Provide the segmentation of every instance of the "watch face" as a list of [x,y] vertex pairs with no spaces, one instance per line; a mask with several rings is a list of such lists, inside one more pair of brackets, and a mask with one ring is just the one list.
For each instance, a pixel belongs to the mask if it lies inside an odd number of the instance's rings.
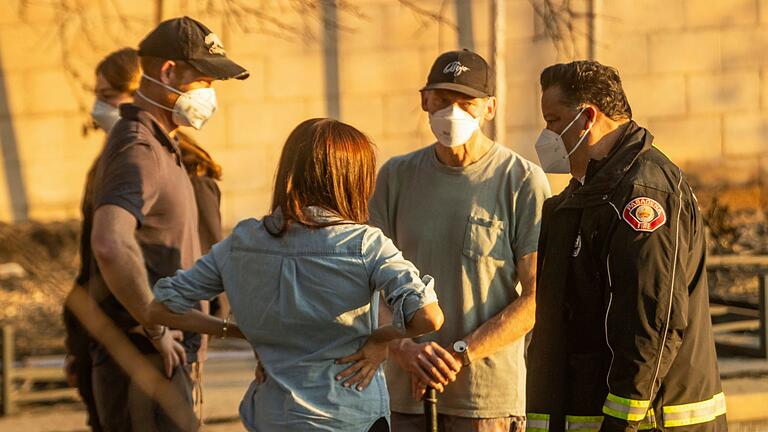
[[460,340],[455,342],[454,341],[453,348],[454,352],[461,353],[465,352],[467,349],[467,344],[464,340]]

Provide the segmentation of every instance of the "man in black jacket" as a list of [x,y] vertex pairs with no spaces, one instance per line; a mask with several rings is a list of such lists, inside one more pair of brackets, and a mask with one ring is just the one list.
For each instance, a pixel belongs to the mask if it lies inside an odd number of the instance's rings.
[[721,389],[708,306],[704,228],[696,199],[681,170],[653,145],[652,133],[635,123],[617,71],[591,60],[548,66],[541,74],[542,112],[547,125],[535,146],[545,172],[570,173],[573,177],[566,190],[544,203],[539,251],[536,323],[528,353],[528,431],[629,431],[642,430],[726,431],[725,400]]

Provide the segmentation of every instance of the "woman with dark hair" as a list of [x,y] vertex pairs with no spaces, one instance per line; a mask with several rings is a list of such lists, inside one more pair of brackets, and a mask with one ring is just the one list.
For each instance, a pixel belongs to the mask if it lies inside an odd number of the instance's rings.
[[[271,213],[262,220],[248,219],[240,222],[228,236],[188,270],[158,281],[154,289],[156,298],[148,311],[153,320],[172,327],[220,336],[246,337],[259,357],[264,374],[251,384],[240,406],[241,419],[249,431],[322,431],[352,432],[388,430],[389,401],[381,363],[386,357],[388,341],[419,335],[439,329],[444,317],[437,303],[431,276],[419,277],[420,273],[380,231],[365,224],[368,218],[367,203],[374,187],[375,159],[373,147],[365,135],[349,125],[330,119],[311,119],[302,123],[288,136],[277,171]],[[226,290],[238,325],[193,311],[194,302],[211,298]],[[378,328],[377,305],[381,296],[394,313],[393,324]]]

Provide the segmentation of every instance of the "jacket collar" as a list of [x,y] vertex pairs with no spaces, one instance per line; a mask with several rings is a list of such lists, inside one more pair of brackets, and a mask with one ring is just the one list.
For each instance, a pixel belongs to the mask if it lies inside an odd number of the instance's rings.
[[591,160],[588,165],[585,184],[565,200],[561,206],[569,208],[594,206],[606,202],[611,196],[625,174],[633,165],[640,156],[652,148],[653,136],[648,130],[637,125],[634,121],[630,121],[623,134],[606,157],[600,160]]

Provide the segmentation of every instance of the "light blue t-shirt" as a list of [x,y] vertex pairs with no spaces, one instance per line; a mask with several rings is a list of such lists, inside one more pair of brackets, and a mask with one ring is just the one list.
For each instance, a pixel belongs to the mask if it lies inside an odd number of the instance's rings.
[[[293,223],[281,237],[274,237],[267,232],[264,221],[249,219],[238,224],[231,235],[216,245],[190,269],[160,280],[154,287],[155,298],[174,312],[182,313],[192,308],[197,301],[211,299],[226,290],[237,323],[259,357],[268,377],[263,384],[251,383],[240,405],[240,417],[249,431],[366,431],[378,418],[390,416],[388,394],[382,369],[378,371],[369,386],[363,391],[343,387],[334,377],[350,365],[337,365],[334,360],[355,353],[377,326],[377,305],[379,293],[383,292],[385,301],[393,310],[395,326],[402,329],[418,309],[437,301],[430,276],[420,277],[418,271],[379,229],[363,225],[348,223],[321,228],[310,228]],[[311,206],[307,212],[320,220],[334,220],[333,214]]]

